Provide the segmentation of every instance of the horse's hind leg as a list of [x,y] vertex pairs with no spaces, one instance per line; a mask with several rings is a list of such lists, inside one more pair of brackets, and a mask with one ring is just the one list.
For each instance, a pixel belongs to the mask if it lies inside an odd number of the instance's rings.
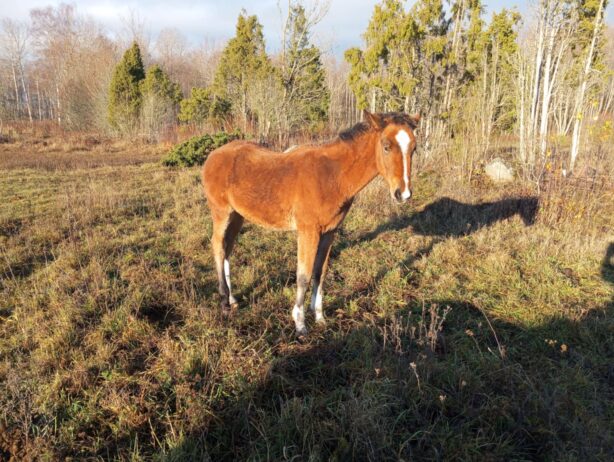
[[231,307],[236,307],[237,303],[236,299],[233,297],[232,293],[230,277],[230,265],[229,260],[237,237],[243,225],[244,220],[243,216],[234,211],[230,214],[224,238],[224,260],[223,264],[224,268],[224,275],[229,294],[229,303]]
[[218,280],[218,288],[221,300],[221,307],[223,311],[228,311],[231,305],[236,303],[230,289],[230,270],[228,258],[234,244],[237,235],[240,230],[243,223],[243,217],[234,211],[226,212],[212,210],[213,225],[212,246]]
[[323,234],[320,238],[315,259],[313,270],[313,283],[312,290],[311,309],[314,310],[316,322],[321,324],[325,322],[323,314],[322,300],[323,296],[323,282],[326,272],[328,264],[330,252],[334,236],[334,231],[330,231]]

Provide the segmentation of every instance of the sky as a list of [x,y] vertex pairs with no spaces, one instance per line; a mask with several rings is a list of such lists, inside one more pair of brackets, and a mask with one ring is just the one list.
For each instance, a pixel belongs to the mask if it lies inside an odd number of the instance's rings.
[[[248,1],[244,0],[83,0],[65,2],[74,4],[79,14],[90,16],[105,27],[108,34],[112,36],[122,29],[127,18],[134,14],[142,21],[154,41],[159,31],[166,28],[175,28],[182,32],[191,44],[196,45],[206,40],[215,43],[221,43],[233,36],[237,16],[244,7],[249,14],[256,14],[263,25],[267,47],[271,51],[275,51],[281,39],[281,17],[277,5],[279,0]],[[345,49],[362,44],[361,34],[365,31],[374,6],[379,0],[330,0],[330,8],[324,20],[317,26],[315,40],[324,50],[336,56],[341,56]],[[20,20],[27,20],[30,9],[62,3],[56,0],[0,0],[0,16]],[[495,0],[485,0],[487,15],[504,7],[509,8],[515,6],[524,16],[537,0],[519,0],[515,1]],[[611,6],[607,8],[606,17],[607,23],[612,24],[614,17]],[[314,0],[306,0],[306,5]],[[287,0],[280,0],[284,5]]]

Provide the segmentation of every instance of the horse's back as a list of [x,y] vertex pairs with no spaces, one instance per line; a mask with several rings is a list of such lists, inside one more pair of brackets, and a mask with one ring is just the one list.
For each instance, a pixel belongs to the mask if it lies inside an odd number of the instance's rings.
[[213,151],[204,163],[202,176],[205,193],[209,201],[221,206],[234,205],[232,198],[239,195],[248,196],[254,195],[274,179],[279,182],[284,176],[279,174],[284,170],[283,154],[268,150],[252,142],[236,140]]

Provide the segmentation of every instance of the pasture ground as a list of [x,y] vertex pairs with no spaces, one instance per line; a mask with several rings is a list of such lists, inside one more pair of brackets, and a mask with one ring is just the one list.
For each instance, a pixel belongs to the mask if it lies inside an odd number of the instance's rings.
[[614,206],[611,184],[582,197],[576,189],[555,186],[538,197],[529,185],[497,187],[478,177],[469,187],[450,180],[455,174],[425,169],[414,178],[415,199],[407,206],[395,207],[378,181],[361,193],[333,247],[331,267],[325,285],[326,328],[316,328],[309,315],[310,334],[304,343],[296,342],[290,311],[294,299],[295,235],[271,232],[246,225],[232,259],[234,288],[242,305],[232,320],[220,317],[209,240],[211,223],[201,189],[199,169],[170,170],[158,164],[163,149],[83,141],[75,144],[13,140],[0,146],[0,460],[341,460],[612,460],[614,456]]

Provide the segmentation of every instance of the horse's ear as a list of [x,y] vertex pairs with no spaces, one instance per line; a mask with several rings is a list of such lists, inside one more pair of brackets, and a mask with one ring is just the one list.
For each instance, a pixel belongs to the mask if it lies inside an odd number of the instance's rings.
[[376,129],[381,129],[383,124],[380,116],[376,114],[371,113],[365,109],[364,111],[363,109],[363,117],[366,122],[373,128]]

